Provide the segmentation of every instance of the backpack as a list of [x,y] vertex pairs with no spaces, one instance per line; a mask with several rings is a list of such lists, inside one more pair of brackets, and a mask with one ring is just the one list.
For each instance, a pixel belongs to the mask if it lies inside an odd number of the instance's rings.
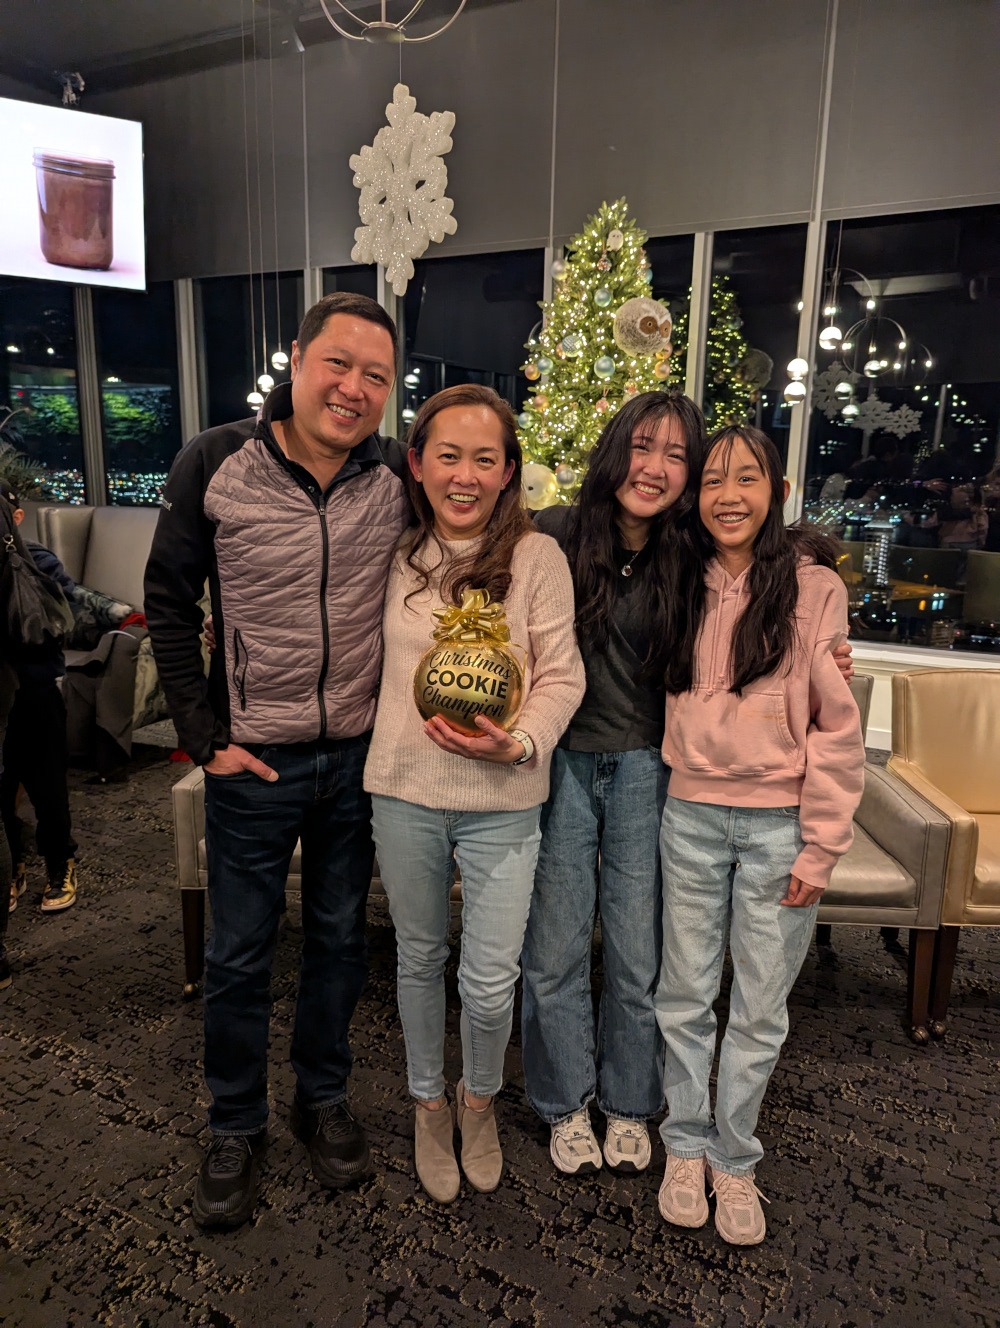
[[72,612],[60,586],[37,568],[19,533],[10,503],[0,494],[0,626],[10,644],[16,648],[61,647],[73,629],[74,623]]

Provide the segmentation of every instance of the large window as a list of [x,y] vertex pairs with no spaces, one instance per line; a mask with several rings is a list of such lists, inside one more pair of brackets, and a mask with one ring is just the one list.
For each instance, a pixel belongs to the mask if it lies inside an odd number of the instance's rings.
[[103,421],[104,451],[109,503],[130,505],[158,503],[172,459],[181,445],[177,387],[177,356],[173,288],[171,282],[152,283],[147,293],[94,289],[93,302]]
[[323,296],[339,292],[347,292],[365,295],[374,300],[377,296],[377,278],[375,265],[359,266],[354,265],[345,267],[327,268],[323,270]]
[[694,237],[689,234],[646,240],[645,249],[652,272],[651,296],[667,305],[670,310],[674,326],[673,337],[674,352],[671,359],[672,376],[671,383],[683,389],[686,374],[687,328],[690,306]]
[[544,250],[523,250],[465,257],[419,260],[405,296],[403,324],[406,348],[402,421],[408,423],[422,402],[438,390],[466,381],[492,386],[519,412],[531,386],[519,371],[525,356],[524,346],[541,316],[538,306],[543,294]]
[[40,497],[48,501],[80,503],[84,502],[83,453],[78,403],[73,287],[65,284],[0,277],[0,419],[9,418],[2,439],[13,442],[43,468],[43,485]]
[[817,375],[810,429],[805,514],[846,540],[842,570],[851,594],[852,635],[859,638],[951,649],[1000,651],[1000,473],[997,468],[1000,412],[1000,207],[988,207],[838,223],[828,226],[823,326],[828,349],[817,349]]
[[289,356],[298,325],[302,299],[302,272],[289,272],[252,277],[242,276],[207,278],[199,282],[206,384],[208,427],[246,418],[254,412],[246,398],[257,386],[255,379],[266,373],[276,381],[288,380],[288,368],[275,368],[272,358],[277,350]]
[[783,400],[786,364],[795,357],[807,229],[804,224],[715,233],[713,246],[712,285],[704,406],[709,427],[717,427],[732,419],[747,419],[768,433],[786,459],[791,408]]

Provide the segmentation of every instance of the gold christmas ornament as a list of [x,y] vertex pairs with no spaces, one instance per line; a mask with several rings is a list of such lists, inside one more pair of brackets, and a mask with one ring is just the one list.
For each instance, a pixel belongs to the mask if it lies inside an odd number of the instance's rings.
[[540,378],[541,373],[537,365],[533,362],[529,362],[524,366],[523,371],[526,378],[530,381],[535,381]]
[[537,393],[533,398],[531,403],[535,409],[541,412],[545,410],[548,406],[548,397],[543,393]]
[[666,380],[670,374],[670,368],[669,361],[665,359],[656,362],[653,367],[653,371],[656,378],[662,381]]
[[440,714],[455,731],[477,737],[482,731],[474,723],[479,714],[505,730],[514,724],[521,707],[524,690],[524,673],[510,646],[510,633],[502,604],[491,603],[488,591],[464,590],[461,607],[450,605],[432,611],[439,624],[432,634],[434,643],[422,656],[415,671],[413,684],[415,705],[424,720]]

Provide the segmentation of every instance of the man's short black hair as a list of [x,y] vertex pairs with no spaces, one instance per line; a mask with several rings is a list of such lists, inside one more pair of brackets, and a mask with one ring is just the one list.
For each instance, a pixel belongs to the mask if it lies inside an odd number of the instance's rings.
[[398,336],[395,323],[383,307],[369,297],[358,293],[342,291],[325,296],[306,312],[299,327],[296,339],[300,356],[304,352],[310,342],[321,332],[329,318],[336,314],[345,314],[366,320],[385,329],[391,338],[393,350],[393,368],[398,362]]

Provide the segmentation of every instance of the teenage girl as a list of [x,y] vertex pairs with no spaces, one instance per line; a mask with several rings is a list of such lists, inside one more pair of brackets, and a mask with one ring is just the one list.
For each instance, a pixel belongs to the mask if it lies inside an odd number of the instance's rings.
[[[688,456],[699,507],[681,533],[681,552],[691,566],[690,595],[680,614],[668,667],[664,760],[672,770],[662,827],[664,945],[655,1006],[665,1045],[664,1085],[670,1114],[661,1127],[668,1158],[658,1204],[666,1221],[693,1228],[707,1222],[706,1178],[716,1199],[716,1228],[730,1244],[754,1244],[764,1239],[765,1222],[753,1176],[764,1151],[754,1133],[763,1096],[788,1030],[787,998],[807,952],[819,900],[836,862],[852,843],[852,819],[863,789],[864,754],[858,709],[831,653],[847,636],[847,598],[826,539],[784,526],[782,507],[788,491],[776,448],[765,435],[749,427],[729,426],[710,437],[705,456]],[[715,1000],[719,994],[727,932],[734,973],[729,1018],[721,1049],[714,1118],[708,1098],[716,1043]]]
[[[662,1109],[662,1045],[652,1001],[660,964],[660,873],[658,839],[669,774],[661,758],[668,607],[677,591],[671,514],[694,503],[688,488],[688,450],[704,447],[704,421],[698,406],[678,393],[659,391],[636,395],[612,418],[596,443],[577,501],[539,513],[537,527],[557,540],[568,558],[575,585],[577,633],[586,671],[587,694],[552,756],[551,791],[541,813],[542,839],[522,960],[522,1046],[526,1096],[550,1129],[550,1155],[557,1170],[572,1174],[601,1169],[602,1151],[591,1124],[589,1104],[594,1098],[606,1120],[602,1161],[623,1171],[642,1171],[651,1160],[647,1120]],[[592,1002],[590,963],[599,895],[605,973],[596,1028]]]

